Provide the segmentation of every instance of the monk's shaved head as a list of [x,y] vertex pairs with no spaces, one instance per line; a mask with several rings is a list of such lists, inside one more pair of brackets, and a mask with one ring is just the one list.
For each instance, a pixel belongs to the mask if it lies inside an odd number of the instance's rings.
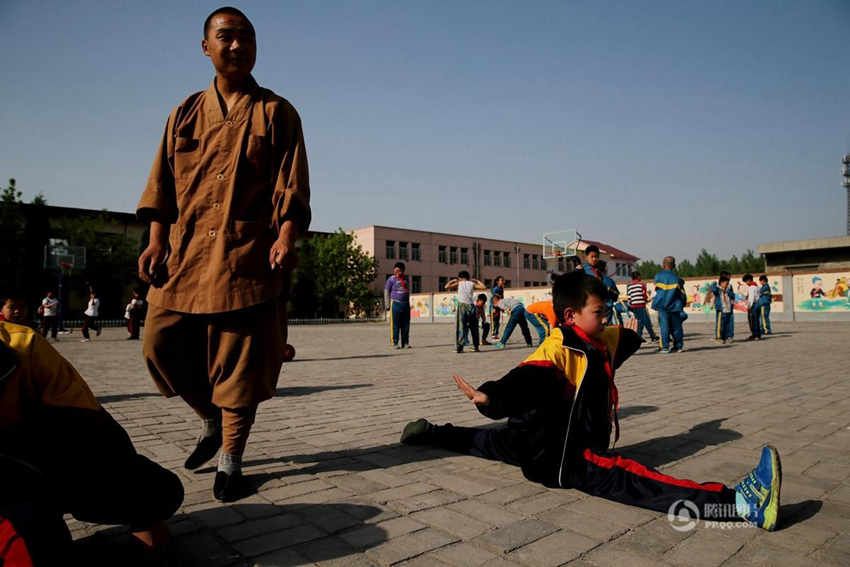
[[203,32],[204,34],[204,38],[206,38],[213,18],[218,15],[229,15],[244,18],[253,31],[253,26],[245,14],[236,8],[225,6],[215,10],[205,19]]

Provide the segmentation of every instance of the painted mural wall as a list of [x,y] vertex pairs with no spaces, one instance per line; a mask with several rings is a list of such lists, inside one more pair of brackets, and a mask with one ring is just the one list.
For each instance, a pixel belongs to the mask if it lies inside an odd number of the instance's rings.
[[[411,320],[430,321],[433,315],[433,321],[446,321],[455,319],[457,310],[457,292],[446,292],[434,294],[411,294]],[[551,300],[551,288],[545,287],[510,289],[505,290],[505,296],[515,298],[525,305],[544,300]],[[487,295],[489,304],[490,292],[477,292]]]
[[[688,304],[684,310],[689,313],[709,313],[714,311],[713,302],[706,303],[705,298],[712,284],[716,283],[717,278],[685,278],[685,291],[688,298]],[[771,312],[784,312],[783,282],[781,275],[768,275],[768,283],[771,287],[772,295]],[[742,281],[740,276],[732,275],[730,283],[735,294],[735,300],[734,311],[746,313],[747,309],[746,301],[747,295],[746,285]],[[654,294],[654,282],[647,281],[647,290],[651,299]],[[626,292],[626,284],[617,284],[621,294],[621,298],[625,298]]]
[[[837,272],[823,272],[793,275],[792,281],[793,292],[794,304],[788,308],[798,312],[814,313],[821,312],[850,312],[850,271]],[[455,291],[435,294],[411,294],[411,319],[415,321],[452,321],[456,318],[457,302]],[[686,311],[692,313],[711,313],[714,305],[705,303],[705,296],[711,284],[715,282],[717,278],[690,278],[684,283],[689,302]],[[551,300],[551,288],[544,287],[506,289],[505,295],[517,299],[525,305],[544,300]],[[785,312],[785,293],[782,274],[767,276],[773,295],[772,312]],[[735,312],[746,313],[746,288],[739,275],[733,275],[731,285],[736,294]],[[653,282],[646,282],[651,299],[654,292]],[[618,284],[621,296],[625,298],[626,284]]]
[[819,273],[802,274],[793,276],[794,308],[796,312],[845,312],[850,311],[850,293],[847,292],[850,285],[850,272],[825,272]]

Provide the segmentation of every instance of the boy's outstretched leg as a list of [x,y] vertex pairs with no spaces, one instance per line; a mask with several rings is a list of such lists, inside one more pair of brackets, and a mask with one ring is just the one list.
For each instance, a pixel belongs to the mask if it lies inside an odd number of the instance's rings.
[[682,501],[687,507],[698,513],[700,519],[721,522],[744,520],[769,531],[774,531],[778,521],[781,483],[781,468],[778,453],[775,448],[768,446],[762,450],[761,458],[755,469],[733,489],[717,482],[700,483],[673,477],[647,467],[636,461],[614,454],[600,454],[587,449],[575,458],[570,477],[570,487],[595,496],[622,503],[661,512],[675,512],[674,507]]

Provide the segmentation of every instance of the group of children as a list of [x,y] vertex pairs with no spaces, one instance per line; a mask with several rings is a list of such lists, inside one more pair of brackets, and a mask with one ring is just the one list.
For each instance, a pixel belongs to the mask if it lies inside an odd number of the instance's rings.
[[[0,295],[0,321],[4,320],[23,325],[30,325],[29,308],[23,293],[19,292],[13,292]],[[58,323],[59,301],[54,295],[53,290],[48,289],[37,310],[41,319],[38,330],[45,339],[49,335],[53,341],[58,340]],[[137,290],[133,290],[129,301],[125,308],[124,317],[127,322],[128,335],[127,340],[139,340],[141,323],[144,318],[146,303]],[[83,323],[81,330],[83,337],[80,342],[91,342],[90,330],[94,330],[98,337],[102,331],[102,326],[99,321],[100,307],[100,300],[95,292],[91,290],[86,308],[83,313]]]
[[[772,301],[772,291],[766,275],[759,276],[759,284],[756,284],[751,274],[745,274],[742,279],[743,283],[747,286],[747,309],[750,334],[746,341],[761,340],[762,336],[772,334],[772,329],[770,321],[770,308]],[[736,297],[731,285],[729,272],[722,271],[717,283],[711,285],[705,299],[706,304],[713,302],[715,311],[715,340],[726,344],[732,341],[734,336],[734,306]]]
[[[538,336],[538,346],[547,338],[550,328],[550,321],[546,314],[546,304],[552,302],[541,302],[527,306],[515,298],[504,297],[504,280],[500,275],[491,290],[489,309],[487,294],[481,293],[475,296],[475,291],[482,291],[487,289],[485,285],[477,279],[471,278],[469,272],[464,270],[445,284],[445,290],[457,290],[457,302],[455,340],[457,353],[464,353],[464,347],[469,345],[469,338],[471,334],[473,350],[478,353],[480,345],[492,345],[498,349],[503,349],[516,327],[519,326],[527,346],[533,346],[529,325],[534,328]],[[491,328],[496,343],[491,343],[487,341]],[[501,318],[506,317],[503,331],[499,334]]]

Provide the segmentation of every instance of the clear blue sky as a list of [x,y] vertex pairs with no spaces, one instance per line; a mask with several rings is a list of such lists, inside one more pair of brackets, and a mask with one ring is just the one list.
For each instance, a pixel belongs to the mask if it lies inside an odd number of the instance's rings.
[[[305,127],[313,190],[314,230],[381,224],[537,242],[543,230],[576,227],[588,238],[606,241],[647,259],[669,254],[693,258],[701,246],[726,256],[767,241],[844,234],[846,205],[839,171],[841,154],[850,151],[850,75],[848,71],[849,0],[475,2],[474,1],[329,1],[238,2],[257,28],[259,47],[255,78],[296,105]],[[0,156],[0,180],[15,177],[27,200],[41,190],[51,204],[134,211],[169,110],[189,93],[206,88],[214,72],[200,50],[202,21],[217,2],[32,2],[5,0],[0,5],[3,26],[4,78],[0,96],[3,147]]]

